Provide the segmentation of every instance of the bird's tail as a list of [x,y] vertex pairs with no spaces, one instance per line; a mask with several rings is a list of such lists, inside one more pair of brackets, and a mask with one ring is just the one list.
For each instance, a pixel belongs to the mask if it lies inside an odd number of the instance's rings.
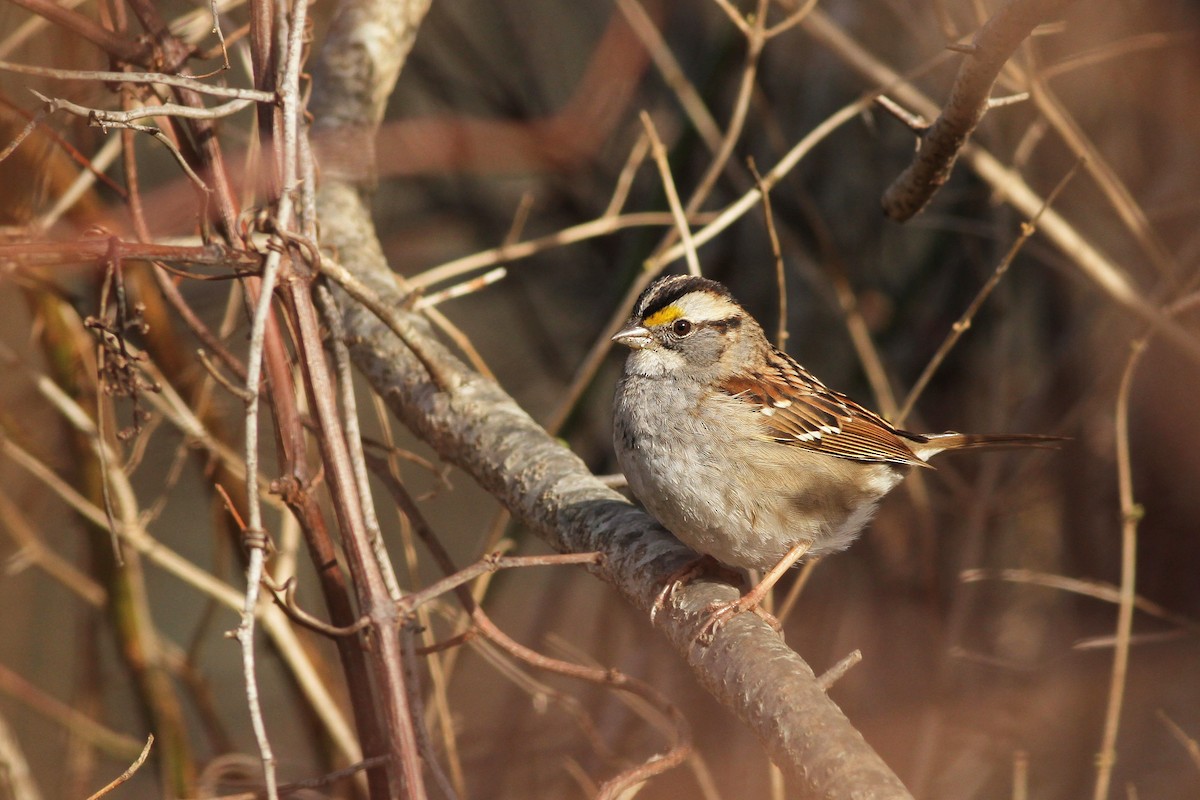
[[914,452],[924,460],[944,451],[975,449],[1004,449],[1025,447],[1056,448],[1068,437],[1037,434],[967,434],[949,432],[945,433],[924,435],[927,441],[913,446]]

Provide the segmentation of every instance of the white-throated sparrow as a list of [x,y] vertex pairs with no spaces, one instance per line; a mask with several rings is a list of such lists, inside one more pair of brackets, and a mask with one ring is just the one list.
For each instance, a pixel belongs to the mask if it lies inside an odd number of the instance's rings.
[[633,493],[662,524],[691,548],[728,566],[768,570],[761,582],[736,602],[717,611],[706,627],[718,625],[738,611],[755,610],[778,578],[804,556],[830,553],[847,548],[872,516],[880,500],[904,478],[910,466],[926,466],[927,459],[945,450],[1049,444],[1060,437],[1029,435],[918,434],[900,430],[875,413],[826,386],[768,340],[759,324],[734,300],[726,287],[712,280],[686,275],[660,278],[642,293],[629,321],[612,339],[631,348],[615,396],[614,437],[617,459]]

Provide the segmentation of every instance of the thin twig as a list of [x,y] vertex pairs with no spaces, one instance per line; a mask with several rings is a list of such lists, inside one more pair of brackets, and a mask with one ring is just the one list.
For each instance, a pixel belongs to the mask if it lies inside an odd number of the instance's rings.
[[212,16],[212,25],[211,32],[217,36],[218,40],[218,44],[223,57],[223,70],[229,70],[231,66],[226,45],[226,40],[220,25],[219,14],[217,4],[217,0],[210,0],[210,8]]
[[1037,222],[1078,171],[1081,164],[1077,161],[1046,198],[1038,212],[1028,221],[1021,225],[1019,234],[991,275],[950,330],[947,335],[910,390],[894,421],[897,425],[902,425],[912,410],[917,400],[958,340],[971,326],[975,316],[1005,275],[1016,256],[1028,239],[1037,231]]
[[403,613],[409,614],[422,605],[477,578],[482,575],[503,569],[524,568],[535,566],[594,565],[601,563],[603,555],[593,552],[527,556],[502,556],[498,553],[491,554],[479,560],[472,565],[447,576],[419,591],[407,594],[400,601],[400,607]]
[[818,0],[807,0],[802,6],[794,11],[787,18],[765,30],[765,35],[768,40],[784,33],[802,22],[817,5]]
[[1041,79],[1048,81],[1061,75],[1083,68],[1096,65],[1112,59],[1146,50],[1161,49],[1170,46],[1179,46],[1194,47],[1199,34],[1195,29],[1175,32],[1154,32],[1131,36],[1065,57],[1061,60],[1042,69],[1040,75]]
[[823,560],[818,556],[809,559],[803,563],[799,574],[794,580],[778,610],[776,616],[780,623],[784,624],[791,614],[796,605],[803,590],[809,581],[818,564]]
[[507,269],[503,267],[498,267],[478,276],[450,286],[439,291],[422,296],[413,307],[417,312],[423,312],[448,300],[459,298],[476,292],[488,286],[501,280],[507,276]]
[[196,354],[201,364],[212,378],[220,385],[244,403],[253,401],[254,397],[242,386],[235,383],[224,375],[205,350],[197,349]]
[[1105,198],[1127,228],[1161,278],[1171,284],[1180,273],[1180,266],[1159,234],[1154,229],[1141,206],[1113,166],[1062,103],[1047,82],[1034,72],[1031,84],[1033,98],[1039,112],[1083,163]]
[[[404,625],[399,632],[403,664],[405,669],[405,685],[409,691],[408,697],[413,719],[423,720],[425,716],[423,692],[420,687],[420,675],[414,638],[415,634],[412,625]],[[455,789],[444,769],[431,742],[425,725],[414,725],[417,738],[417,745],[424,767],[428,769],[442,795],[448,800],[459,800],[459,794]]]
[[[721,146],[722,134],[720,128],[712,116],[702,96],[687,76],[679,62],[671,51],[655,23],[639,0],[617,0],[617,6],[650,55],[666,84],[676,96],[693,128],[711,152],[716,153]],[[633,152],[640,152],[638,163],[645,157],[648,143],[642,135]]]
[[987,110],[992,110],[1022,103],[1028,101],[1032,95],[1028,92],[1018,92],[1013,94],[1000,97],[989,97],[986,106]]
[[90,126],[103,128],[127,125],[141,119],[156,117],[173,117],[211,120],[225,117],[247,108],[254,100],[243,98],[235,99],[221,105],[207,108],[197,108],[190,106],[168,103],[121,111],[86,107],[61,98],[50,98],[31,88],[32,93],[45,103],[48,110],[52,112],[61,110],[88,119]]
[[4,717],[0,715],[0,772],[3,776],[6,793],[12,800],[41,800],[42,794],[35,780],[17,734],[7,722]]
[[1117,470],[1121,517],[1121,565],[1120,598],[1116,628],[1116,641],[1100,749],[1096,758],[1096,781],[1093,794],[1094,800],[1108,800],[1112,771],[1116,761],[1116,745],[1128,666],[1135,597],[1137,526],[1143,513],[1133,498],[1132,466],[1130,451],[1128,407],[1134,372],[1148,342],[1144,338],[1134,342],[1118,390],[1115,414]]
[[17,63],[0,60],[0,70],[24,74],[76,81],[100,81],[111,83],[159,84],[190,89],[202,94],[273,104],[278,100],[272,93],[252,89],[211,85],[192,77],[154,72],[125,72],[93,70],[58,69]]
[[1028,800],[1028,782],[1029,754],[1023,750],[1019,750],[1014,753],[1013,760],[1013,779],[1012,800]]
[[71,241],[55,242],[27,242],[0,244],[0,262],[12,262],[36,265],[49,265],[85,262],[102,262],[117,252],[122,260],[140,260],[190,264],[237,269],[254,269],[260,260],[257,255],[217,245],[183,246],[125,241],[114,237],[90,237]]
[[112,123],[112,127],[127,127],[136,131],[149,134],[165,146],[188,177],[201,191],[205,195],[211,194],[212,191],[193,169],[188,161],[182,154],[174,142],[159,129],[151,126],[146,126],[129,123]]
[[330,344],[333,351],[341,393],[344,432],[347,448],[362,509],[367,536],[389,595],[393,602],[398,602],[402,594],[386,548],[370,488],[369,478],[364,454],[351,366],[340,311],[328,287],[323,283],[318,283],[313,289],[323,317],[330,330]]
[[840,660],[832,667],[817,678],[817,682],[820,687],[827,691],[851,669],[862,660],[862,650],[855,649]]
[[387,763],[387,756],[376,756],[363,759],[348,767],[330,772],[318,778],[307,780],[290,782],[280,785],[281,794],[291,794],[303,789],[317,789],[329,786],[348,777],[352,777],[358,773]]
[[[1023,569],[995,569],[975,568],[961,571],[959,578],[964,584],[987,580],[995,580],[1046,587],[1100,600],[1108,603],[1119,604],[1121,600],[1120,588],[1108,582],[1081,579]],[[1148,615],[1174,624],[1194,635],[1200,635],[1200,623],[1185,616],[1172,611],[1153,601],[1140,595],[1135,595],[1133,603],[1136,609]]]
[[335,626],[321,620],[299,606],[295,596],[297,589],[294,577],[289,577],[282,586],[276,585],[269,576],[264,575],[263,584],[269,591],[279,607],[291,619],[298,624],[320,635],[332,638],[354,635],[363,630],[370,624],[370,618],[363,616],[348,626]]
[[[874,94],[868,94],[848,104],[832,114],[800,140],[776,165],[763,176],[763,187],[769,191],[787,174],[818,144],[822,142],[843,125],[859,116],[861,112],[873,102]],[[693,235],[694,243],[698,247],[708,243],[761,202],[761,190],[757,187],[746,192],[737,200],[718,213],[716,217]],[[675,245],[652,259],[647,266],[652,270],[657,270],[674,261],[684,254],[683,246]]]
[[778,325],[775,345],[782,350],[786,349],[788,333],[787,292],[783,255],[774,219],[770,198],[770,192],[763,187],[762,177],[755,164],[752,157],[748,161],[748,167],[753,176],[762,196],[763,214],[774,261],[778,302]]
[[875,99],[876,104],[902,123],[915,133],[922,135],[929,127],[930,123],[922,115],[913,113],[893,100],[885,94],[880,94]]
[[548,249],[572,244],[635,227],[660,227],[673,225],[674,217],[668,212],[642,212],[617,216],[605,216],[537,238],[477,252],[432,268],[408,279],[409,285],[415,289],[420,290],[444,281],[456,279],[466,273],[525,258]]
[[[246,361],[244,457],[246,468],[246,490],[248,501],[248,524],[244,535],[249,552],[246,573],[246,588],[241,620],[236,633],[242,652],[243,676],[252,725],[262,764],[268,800],[279,800],[274,758],[263,720],[258,690],[254,648],[254,631],[260,587],[264,573],[265,535],[257,488],[259,423],[259,391],[262,384],[263,355],[268,321],[280,265],[280,249],[272,249],[266,258],[260,280],[258,301],[254,306],[250,334],[250,344]],[[281,207],[289,197],[285,192]]]
[[8,145],[2,150],[0,150],[0,162],[6,160],[29,135],[37,128],[40,123],[50,112],[43,108],[38,114],[29,119],[24,127]]
[[29,564],[35,565],[93,607],[103,607],[109,596],[105,588],[44,543],[23,511],[4,489],[0,488],[0,526],[5,528],[18,546],[18,550],[7,560],[3,574],[13,576],[17,562],[23,566]]
[[88,800],[98,800],[120,785],[126,782],[137,772],[148,757],[154,742],[154,736],[151,732],[147,737],[146,743],[138,757],[134,761],[124,772],[100,790],[89,796]]
[[112,56],[126,62],[137,63],[148,50],[148,46],[143,43],[137,43],[116,34],[100,25],[88,17],[54,0],[11,0],[15,4],[25,8],[55,24],[88,40]]
[[1165,725],[1170,733],[1180,744],[1188,755],[1195,768],[1200,772],[1200,745],[1195,738],[1190,736],[1172,719],[1160,708],[1156,713],[1161,722]]
[[750,25],[740,11],[733,7],[729,0],[713,0],[716,4],[726,15],[735,26],[746,36],[750,36]]
[[650,142],[652,156],[656,164],[674,221],[685,251],[689,273],[694,276],[701,276],[701,271],[690,229],[675,186],[667,156],[666,150],[648,113],[642,110],[640,117],[644,131]]
[[[618,216],[626,203],[636,175],[649,152],[650,142],[644,131],[636,140],[616,181],[609,203],[600,218],[614,218]],[[636,4],[635,0],[618,0],[622,3],[632,3]]]
[[321,274],[337,283],[339,287],[369,310],[395,334],[401,341],[412,344],[414,354],[433,379],[443,391],[450,391],[460,382],[440,368],[435,359],[430,357],[420,348],[419,339],[412,330],[409,323],[392,307],[382,301],[377,293],[369,286],[356,278],[346,269],[327,258],[323,258],[317,266]]

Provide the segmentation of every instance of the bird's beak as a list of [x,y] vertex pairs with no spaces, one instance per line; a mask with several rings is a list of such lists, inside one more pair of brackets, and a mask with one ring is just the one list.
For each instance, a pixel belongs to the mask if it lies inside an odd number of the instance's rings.
[[653,338],[647,328],[635,322],[630,322],[611,337],[613,342],[627,346],[633,349],[644,349],[653,342]]

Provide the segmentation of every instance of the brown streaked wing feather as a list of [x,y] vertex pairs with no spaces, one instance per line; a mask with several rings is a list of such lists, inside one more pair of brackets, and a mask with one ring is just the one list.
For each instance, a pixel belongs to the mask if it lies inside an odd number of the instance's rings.
[[760,414],[768,436],[781,443],[800,447],[834,457],[863,461],[923,465],[922,461],[905,441],[906,436],[921,442],[924,437],[903,433],[882,418],[844,395],[832,391],[786,354],[776,351],[761,375],[739,375],[727,380],[722,388],[727,393],[753,405]]
[[844,425],[840,433],[826,436],[811,449],[831,455],[863,461],[881,461],[919,466],[925,464],[893,428],[885,422],[882,426],[873,420],[851,417]]

